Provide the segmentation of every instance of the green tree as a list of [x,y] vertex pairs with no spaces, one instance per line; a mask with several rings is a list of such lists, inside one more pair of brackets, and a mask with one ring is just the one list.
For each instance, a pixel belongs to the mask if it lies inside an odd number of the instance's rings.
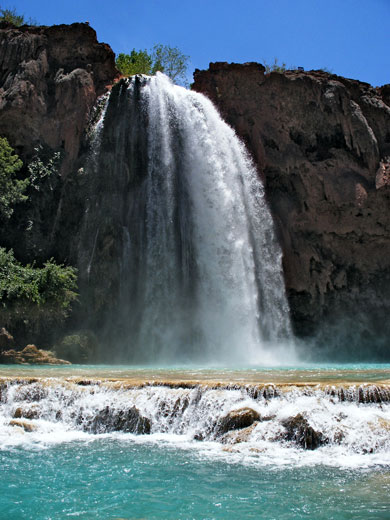
[[156,73],[158,71],[162,72],[172,79],[176,83],[187,83],[186,73],[188,65],[189,56],[184,55],[178,48],[160,44],[153,47],[152,55],[152,73]]
[[152,74],[152,59],[146,50],[141,50],[137,51],[133,49],[130,55],[122,53],[119,54],[116,60],[116,65],[118,69],[122,74],[126,76],[130,76],[136,74],[145,74],[149,75]]
[[17,13],[15,8],[9,9],[5,9],[0,6],[0,22],[7,22],[12,24],[17,27],[24,25],[37,25],[37,22],[31,18],[27,19],[22,15]]
[[53,191],[53,185],[56,181],[59,174],[61,164],[63,157],[63,151],[54,151],[46,145],[40,144],[33,149],[35,153],[27,168],[29,175],[29,180],[31,188],[40,191],[44,185],[48,190]]
[[42,267],[37,267],[33,264],[23,265],[15,259],[13,251],[0,248],[0,322],[11,330],[25,329],[33,334],[49,331],[51,327],[61,324],[70,313],[72,303],[77,297],[77,277],[75,268],[56,264],[53,259],[47,260]]
[[0,219],[7,219],[13,214],[13,207],[16,203],[26,201],[27,197],[24,192],[29,184],[29,179],[19,180],[15,177],[22,166],[22,162],[10,146],[7,139],[0,137]]
[[154,46],[150,53],[146,50],[141,50],[137,51],[133,49],[130,55],[122,53],[117,56],[116,65],[118,69],[123,75],[128,76],[136,74],[142,74],[153,75],[158,71],[162,72],[172,79],[175,83],[187,84],[186,75],[189,57],[184,55],[178,48],[160,44]]

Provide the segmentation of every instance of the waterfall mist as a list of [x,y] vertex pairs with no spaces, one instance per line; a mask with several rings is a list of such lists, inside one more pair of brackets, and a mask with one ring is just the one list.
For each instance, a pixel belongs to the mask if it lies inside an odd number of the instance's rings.
[[79,244],[79,266],[83,289],[89,296],[90,319],[101,332],[106,359],[131,362],[173,363],[270,364],[278,361],[280,345],[289,342],[292,336],[281,268],[281,252],[276,240],[272,221],[257,172],[243,145],[229,126],[223,121],[210,101],[202,95],[174,85],[160,73],[153,77],[138,76],[122,81],[114,87],[95,128],[90,159],[87,168],[90,191]]

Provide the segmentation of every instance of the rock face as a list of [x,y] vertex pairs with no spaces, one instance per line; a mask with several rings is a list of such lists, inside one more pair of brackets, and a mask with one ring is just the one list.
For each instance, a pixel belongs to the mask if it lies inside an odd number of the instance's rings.
[[12,335],[3,327],[0,330],[0,352],[10,349],[14,346],[14,339]]
[[85,192],[82,187],[83,179],[79,173],[87,148],[85,144],[86,130],[92,109],[98,97],[110,88],[115,79],[119,74],[115,67],[115,56],[108,44],[98,43],[95,31],[86,24],[61,25],[48,27],[35,27],[23,26],[18,28],[2,23],[0,27],[0,135],[7,138],[24,163],[23,175],[28,175],[27,165],[37,163],[46,167],[57,153],[61,158],[55,172],[45,178],[38,190],[31,187],[28,191],[29,201],[15,208],[13,219],[0,228],[0,242],[3,247],[13,248],[18,259],[25,263],[35,261],[42,262],[53,256],[59,262],[74,263],[73,248],[85,202]]
[[194,89],[208,96],[217,106],[225,119],[245,142],[259,168],[284,253],[283,265],[294,330],[299,336],[320,338],[337,351],[347,343],[346,352],[365,345],[376,345],[378,356],[389,356],[387,340],[390,336],[388,313],[390,300],[390,85],[375,89],[368,84],[343,78],[320,71],[273,73],[265,75],[263,66],[255,63],[238,64],[213,63],[207,71],[195,71]]
[[17,28],[3,24],[0,28],[0,135],[7,137],[11,144],[25,160],[32,156],[34,147],[38,144],[44,144],[54,150],[64,151],[63,171],[68,172],[79,154],[80,144],[90,111],[98,96],[102,94],[118,74],[115,65],[114,53],[108,45],[97,42],[95,31],[86,24],[77,24],[46,27],[34,27],[24,26]]

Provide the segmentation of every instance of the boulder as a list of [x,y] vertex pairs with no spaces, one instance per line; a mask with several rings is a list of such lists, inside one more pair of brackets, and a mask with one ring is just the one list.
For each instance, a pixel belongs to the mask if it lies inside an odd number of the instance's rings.
[[10,427],[11,426],[16,426],[21,428],[26,432],[32,432],[37,430],[37,426],[26,421],[21,420],[17,419],[14,419],[9,422]]
[[296,416],[290,417],[282,422],[282,425],[286,428],[285,440],[293,441],[305,449],[313,450],[324,444],[328,441],[321,432],[314,430],[309,424],[306,418],[301,414],[297,414]]
[[149,434],[151,430],[151,420],[141,415],[140,411],[134,406],[127,410],[112,410],[107,406],[98,412],[92,421],[84,422],[84,430],[94,433],[103,433],[115,431],[120,431],[128,433],[143,434]]
[[239,409],[230,411],[227,415],[220,419],[216,427],[217,433],[218,435],[222,435],[229,431],[234,430],[245,428],[250,426],[256,421],[260,421],[260,415],[254,410],[248,407],[244,407]]
[[256,427],[259,421],[255,421],[252,425],[242,429],[230,431],[225,434],[222,439],[222,442],[228,444],[237,444],[245,442],[248,442],[249,438]]
[[13,415],[14,419],[19,419],[23,418],[30,419],[35,419],[39,417],[39,410],[33,407],[25,409],[20,407],[18,407],[15,411]]

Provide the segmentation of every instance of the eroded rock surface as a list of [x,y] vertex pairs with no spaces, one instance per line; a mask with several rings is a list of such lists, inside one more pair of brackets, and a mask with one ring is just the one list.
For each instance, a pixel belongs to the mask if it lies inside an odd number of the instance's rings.
[[213,63],[207,71],[195,71],[194,89],[207,95],[218,107],[226,121],[232,126],[247,145],[259,168],[284,253],[283,264],[287,291],[295,332],[301,336],[322,336],[327,346],[332,342],[336,350],[355,354],[358,347],[377,344],[377,355],[389,356],[387,340],[390,336],[388,313],[390,306],[390,160],[390,126],[389,85],[376,89],[367,84],[318,71],[264,74],[264,66],[255,63],[239,64]]
[[8,350],[14,346],[14,339],[12,335],[3,327],[0,330],[0,352],[4,350]]
[[63,172],[68,171],[78,156],[82,135],[88,119],[89,113],[98,96],[102,94],[118,74],[115,66],[114,53],[108,45],[97,41],[95,31],[86,24],[75,23],[71,25],[45,26],[36,27],[24,26],[18,28],[4,24],[0,26],[0,135],[7,137],[12,145],[23,158],[29,158],[33,153],[34,147],[39,144],[45,144],[54,150],[62,149],[64,153]]

